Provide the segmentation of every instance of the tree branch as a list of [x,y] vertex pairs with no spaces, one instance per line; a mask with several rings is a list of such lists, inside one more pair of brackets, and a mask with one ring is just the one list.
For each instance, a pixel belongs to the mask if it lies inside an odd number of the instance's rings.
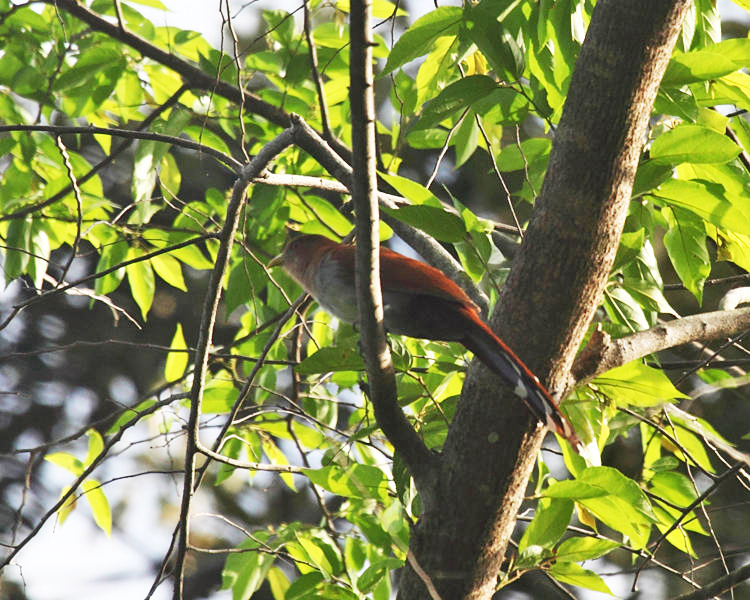
[[[653,104],[684,16],[692,3],[687,0],[601,0],[595,5],[585,40],[575,66],[563,114],[556,131],[546,175],[533,215],[490,324],[540,379],[554,390],[563,387],[578,349],[602,297],[618,245]],[[545,430],[531,427],[527,411],[513,394],[478,363],[470,368],[443,450],[443,469],[438,478],[440,504],[433,510],[424,512],[412,533],[411,547],[443,597],[477,600],[491,598]],[[398,598],[426,598],[421,580],[409,569],[403,569]],[[455,507],[469,505],[473,510],[456,512]],[[450,552],[435,552],[434,548],[450,548]]]
[[379,259],[379,213],[376,195],[377,187],[375,136],[375,111],[372,63],[373,38],[370,28],[371,0],[352,0],[350,16],[350,98],[352,121],[353,168],[351,180],[351,195],[355,207],[357,242],[356,247],[356,287],[359,312],[359,325],[370,393],[377,422],[396,450],[403,458],[423,495],[423,502],[430,497],[426,493],[433,469],[434,459],[422,440],[407,419],[398,403],[394,368],[383,324],[383,309]]
[[[242,163],[227,155],[209,146],[180,137],[145,131],[89,126],[20,125],[2,125],[0,129],[0,133],[16,131],[41,131],[53,133],[57,135],[74,134],[99,134],[128,139],[149,140],[167,143],[171,145],[196,150],[204,154],[210,155],[231,168],[235,171],[242,167]],[[13,214],[0,217],[3,220],[17,216],[17,212]],[[36,211],[42,207],[35,207]],[[82,177],[79,183],[83,183]]]
[[173,595],[174,600],[182,600],[185,563],[189,537],[190,524],[189,515],[192,497],[195,492],[196,474],[195,460],[199,450],[199,428],[203,393],[208,364],[208,356],[221,294],[221,284],[227,270],[236,231],[239,223],[241,208],[249,182],[260,174],[273,158],[293,143],[293,131],[287,128],[273,140],[264,146],[254,159],[240,170],[239,176],[233,187],[232,196],[228,206],[225,223],[220,236],[220,243],[204,300],[194,365],[193,384],[191,390],[191,404],[187,428],[187,437],[184,470],[184,478],[175,563],[176,580]]
[[735,310],[710,312],[683,317],[625,337],[613,340],[602,334],[595,336],[574,363],[565,389],[580,385],[613,368],[657,352],[694,341],[707,342],[734,335],[750,328],[750,308]]
[[750,578],[750,563],[742,566],[704,586],[700,589],[678,596],[673,600],[707,600],[716,596],[732,588],[738,584]]
[[[153,45],[139,36],[119,28],[74,0],[42,0],[74,15],[96,30],[123,42],[148,57],[180,74],[191,87],[212,91],[228,100],[244,106],[247,111],[257,114],[282,127],[287,127],[295,116],[265,102],[255,95],[205,73],[192,64]],[[396,220],[383,218],[394,230],[429,263],[443,271],[461,286],[486,314],[488,304],[487,296],[479,291],[452,256],[427,235]],[[306,130],[316,136],[294,134],[297,144],[312,156],[338,180],[350,187],[351,168],[341,157],[351,157],[351,152],[337,140],[333,139],[321,145],[322,138],[305,123]],[[297,124],[303,123],[302,118],[296,117]]]

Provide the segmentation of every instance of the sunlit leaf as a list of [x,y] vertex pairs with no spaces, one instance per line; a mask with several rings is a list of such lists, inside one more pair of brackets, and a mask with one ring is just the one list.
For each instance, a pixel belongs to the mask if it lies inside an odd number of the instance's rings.
[[662,134],[652,143],[650,155],[652,160],[675,164],[683,162],[704,163],[721,163],[729,161],[736,157],[741,150],[733,141],[726,136],[704,126],[691,124],[682,124]]
[[552,565],[548,571],[554,578],[562,582],[604,593],[614,596],[614,595],[601,577],[591,570],[585,569],[576,563],[566,562],[557,562]]
[[[148,261],[140,260],[125,267],[133,298],[139,307],[143,318],[145,321],[153,301],[155,290],[155,283],[153,271],[151,264]],[[135,247],[128,248],[127,257],[129,260],[136,259],[142,256],[143,252],[139,249]]]
[[594,380],[599,390],[619,404],[625,405],[650,406],[661,404],[679,398],[687,398],[687,396],[675,388],[671,382],[662,371],[648,366],[639,361],[633,361],[622,366],[612,369]]
[[169,382],[176,381],[182,377],[188,364],[189,356],[187,352],[187,348],[182,329],[182,325],[178,323],[170,345],[171,350],[167,356],[164,371],[165,380]]
[[104,531],[109,536],[111,536],[112,515],[109,503],[98,481],[94,479],[87,479],[82,484],[84,495],[90,506],[94,520],[98,527]]
[[455,35],[462,20],[462,12],[460,8],[447,6],[438,8],[415,21],[401,36],[392,49],[381,75],[385,75],[418,57],[428,53],[433,42],[440,36]]

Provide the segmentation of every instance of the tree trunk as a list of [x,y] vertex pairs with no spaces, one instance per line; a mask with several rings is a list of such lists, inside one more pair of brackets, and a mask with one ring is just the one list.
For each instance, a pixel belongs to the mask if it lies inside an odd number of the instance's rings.
[[[598,305],[614,259],[628,207],[633,181],[653,103],[684,16],[691,3],[687,0],[600,0],[594,11],[588,33],[575,68],[564,112],[556,134],[548,171],[533,218],[491,324],[552,390],[564,395],[562,387],[580,343]],[[542,428],[530,429],[526,408],[505,388],[499,393],[497,379],[476,362],[469,371],[461,400],[443,450],[436,502],[414,528],[410,549],[443,600],[490,598],[493,593],[521,502],[544,435]],[[425,581],[408,565],[402,572],[398,597],[403,600],[430,598]]]

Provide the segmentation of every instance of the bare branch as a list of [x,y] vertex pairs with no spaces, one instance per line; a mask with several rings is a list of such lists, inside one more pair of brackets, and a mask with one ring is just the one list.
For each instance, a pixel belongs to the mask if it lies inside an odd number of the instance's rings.
[[738,310],[709,312],[680,318],[625,337],[613,340],[603,335],[598,335],[581,354],[572,368],[568,386],[580,385],[612,368],[623,365],[633,360],[670,348],[691,342],[707,342],[734,335],[750,328],[750,307]]
[[678,596],[673,600],[707,600],[720,594],[732,588],[740,583],[750,579],[750,563],[744,565],[706,585],[701,589]]
[[168,253],[200,242],[209,239],[217,237],[213,232],[207,234],[203,234],[176,244],[155,250],[149,253],[143,254],[135,258],[123,261],[109,268],[89,275],[75,281],[47,291],[32,297],[27,300],[14,305],[10,313],[0,325],[0,330],[4,329],[8,324],[21,310],[38,303],[54,295],[66,292],[84,283],[95,280],[129,265],[135,263],[149,260],[154,257],[159,255]]
[[[58,136],[68,134],[96,134],[109,135],[115,137],[163,142],[173,145],[199,151],[212,157],[229,166],[235,171],[242,167],[242,164],[230,156],[203,144],[185,138],[145,131],[89,126],[63,126],[41,125],[2,125],[0,129],[0,133],[16,131],[43,131],[53,133]],[[11,216],[6,216],[1,218],[5,220]]]
[[58,500],[39,520],[24,539],[16,545],[0,564],[0,571],[9,564],[12,560],[38,533],[46,523],[72,496],[76,494],[79,487],[99,466],[114,445],[118,443],[125,433],[129,429],[137,423],[144,417],[155,412],[164,406],[172,402],[175,398],[171,397],[156,403],[152,406],[139,412],[119,429],[104,445],[99,454],[92,460],[90,465],[76,478],[67,491]]
[[227,208],[226,220],[220,236],[220,243],[204,301],[195,359],[190,411],[187,429],[188,433],[184,468],[185,472],[175,559],[175,572],[176,580],[173,596],[174,600],[181,600],[182,596],[185,562],[189,536],[189,514],[192,497],[196,490],[196,455],[199,451],[199,420],[204,387],[208,365],[208,356],[221,294],[221,283],[227,270],[236,231],[239,223],[240,211],[249,182],[263,171],[271,160],[294,142],[292,129],[286,129],[269,143],[265,145],[254,159],[240,170],[239,176],[234,185],[230,202]]

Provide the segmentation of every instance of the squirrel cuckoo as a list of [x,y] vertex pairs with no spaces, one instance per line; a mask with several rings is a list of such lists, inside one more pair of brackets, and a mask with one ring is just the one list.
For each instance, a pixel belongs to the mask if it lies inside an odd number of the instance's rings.
[[[384,326],[388,332],[416,338],[444,341],[458,341],[477,356],[485,365],[513,386],[515,394],[522,399],[535,417],[566,439],[577,449],[581,449],[581,443],[570,424],[540,381],[521,360],[489,327],[481,318],[477,306],[459,286],[437,269],[382,247],[380,253],[380,272],[384,311]],[[353,245],[339,244],[319,235],[301,235],[289,241],[281,254],[271,260],[269,267],[280,265],[324,308],[343,321],[354,323],[359,319],[355,290],[355,249]]]

